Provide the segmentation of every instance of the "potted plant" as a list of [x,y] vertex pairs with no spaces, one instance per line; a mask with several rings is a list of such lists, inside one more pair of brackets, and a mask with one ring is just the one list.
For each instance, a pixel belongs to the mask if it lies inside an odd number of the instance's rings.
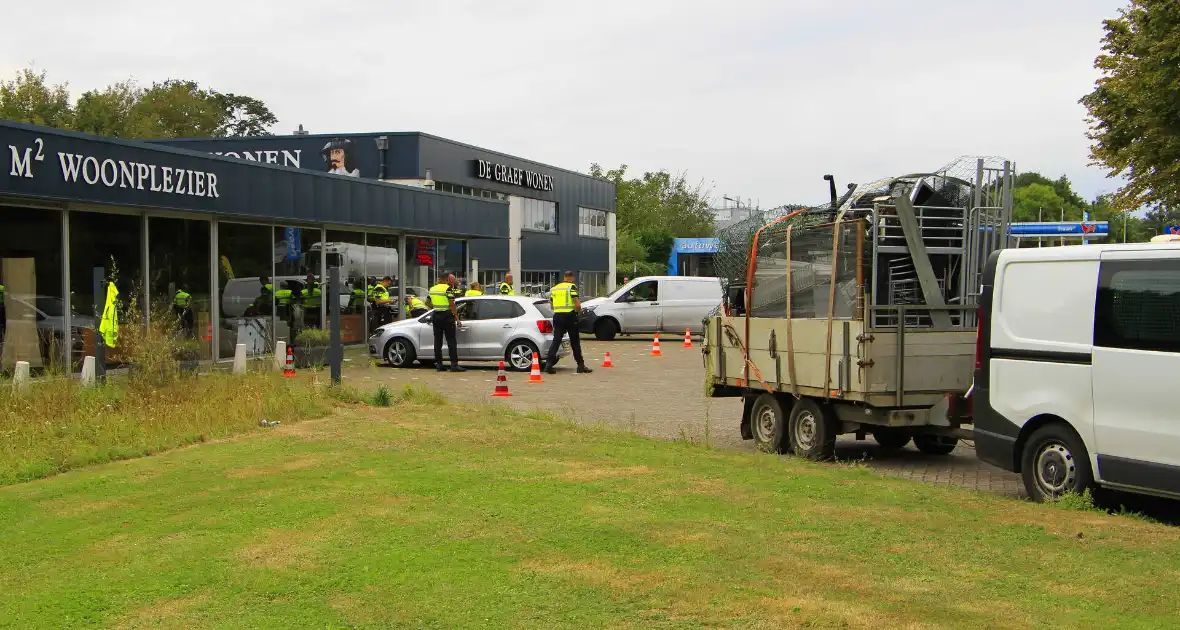
[[296,367],[302,369],[327,364],[330,345],[330,331],[313,327],[305,327],[294,338],[293,359]]
[[199,366],[200,350],[199,342],[195,339],[179,339],[174,342],[173,349],[173,357],[178,363],[181,372],[196,372]]

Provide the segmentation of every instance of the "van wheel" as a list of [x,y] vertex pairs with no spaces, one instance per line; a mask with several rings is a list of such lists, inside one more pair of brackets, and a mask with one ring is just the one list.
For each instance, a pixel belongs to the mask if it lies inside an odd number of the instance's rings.
[[774,453],[782,453],[788,450],[787,429],[787,418],[777,397],[769,393],[763,393],[755,401],[749,415],[749,427],[757,449],[762,451]]
[[1062,423],[1052,423],[1037,429],[1026,441],[1022,456],[1022,477],[1029,498],[1036,502],[1055,501],[1067,493],[1082,494],[1095,486],[1088,454],[1082,441],[1072,429]]
[[958,439],[951,437],[939,435],[923,434],[915,435],[913,439],[916,446],[921,453],[932,455],[948,455],[954,451],[958,443]]
[[596,339],[603,341],[612,341],[620,331],[619,326],[613,319],[605,318],[595,324],[594,331]]
[[885,450],[899,450],[908,445],[912,438],[911,433],[904,429],[889,427],[881,427],[874,430],[873,435],[875,441]]
[[835,423],[827,411],[812,400],[804,399],[795,403],[790,416],[789,429],[789,439],[796,455],[815,461],[824,461],[832,459],[835,453],[836,429]]

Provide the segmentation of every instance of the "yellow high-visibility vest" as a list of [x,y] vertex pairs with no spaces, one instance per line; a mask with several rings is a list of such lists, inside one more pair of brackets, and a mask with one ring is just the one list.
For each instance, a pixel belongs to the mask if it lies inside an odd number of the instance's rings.
[[575,301],[578,296],[576,285],[568,282],[564,282],[554,286],[551,290],[551,302],[555,313],[568,313],[574,311],[574,305]]
[[429,297],[431,305],[435,311],[450,311],[450,301],[453,296],[449,285],[444,283],[440,283],[433,286],[429,289]]

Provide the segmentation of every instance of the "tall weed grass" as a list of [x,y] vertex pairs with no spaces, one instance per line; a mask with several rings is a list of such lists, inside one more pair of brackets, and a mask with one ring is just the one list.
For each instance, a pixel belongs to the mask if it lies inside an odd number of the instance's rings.
[[218,372],[200,377],[177,375],[164,382],[158,373],[146,373],[144,378],[113,378],[106,386],[87,389],[74,380],[57,380],[35,383],[22,393],[9,386],[0,386],[0,485],[28,481],[86,465],[148,455],[183,446],[231,436],[258,428],[260,420],[291,422],[327,413],[333,403],[323,391],[300,381],[285,380],[276,375],[257,373],[235,376]]
[[124,312],[117,347],[120,361],[130,369],[111,374],[105,386],[86,389],[77,381],[59,374],[38,380],[20,392],[7,382],[0,382],[0,485],[28,481],[86,465],[143,456],[183,446],[230,436],[258,428],[261,420],[291,422],[328,413],[333,403],[325,390],[303,381],[286,380],[272,373],[253,373],[237,376],[215,371],[199,376],[179,370],[177,350],[187,344],[165,303],[152,309],[152,324],[144,328],[141,308],[132,299]]

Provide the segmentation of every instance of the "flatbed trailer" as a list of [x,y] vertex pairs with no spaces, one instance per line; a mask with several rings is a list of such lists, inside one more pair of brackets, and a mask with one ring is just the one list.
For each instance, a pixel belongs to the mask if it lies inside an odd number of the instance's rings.
[[977,350],[977,296],[982,265],[990,253],[1005,246],[1014,170],[1008,161],[991,166],[979,158],[974,182],[942,172],[891,179],[851,189],[828,207],[794,211],[768,220],[738,247],[748,247],[746,278],[729,282],[725,307],[708,319],[703,347],[707,396],[744,399],[740,432],[764,450],[794,453],[814,460],[832,458],[837,435],[871,436],[885,448],[902,448],[912,440],[921,452],[948,455],[961,439],[972,439],[969,396]]

